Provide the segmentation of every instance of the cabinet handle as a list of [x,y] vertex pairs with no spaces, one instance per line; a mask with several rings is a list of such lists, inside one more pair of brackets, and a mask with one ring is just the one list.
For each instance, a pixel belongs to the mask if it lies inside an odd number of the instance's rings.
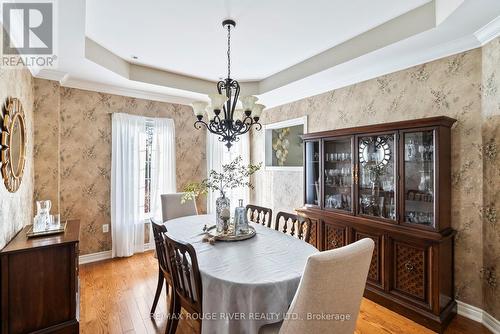
[[405,263],[405,267],[408,272],[410,272],[414,270],[414,265],[409,261]]
[[331,244],[335,249],[338,245],[338,244],[335,240],[333,240],[332,239]]

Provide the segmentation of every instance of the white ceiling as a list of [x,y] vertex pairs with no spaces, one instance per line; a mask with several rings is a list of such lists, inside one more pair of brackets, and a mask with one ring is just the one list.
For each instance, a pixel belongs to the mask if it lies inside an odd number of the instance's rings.
[[[223,18],[232,17],[238,22],[233,34],[232,74],[243,85],[242,94],[257,94],[266,105],[275,106],[480,46],[488,40],[500,34],[500,0],[319,0],[313,1],[287,0],[215,0],[205,1],[185,0],[181,1],[163,0],[58,0],[58,67],[49,69],[31,69],[37,77],[56,80],[65,86],[188,104],[194,100],[206,99],[206,94],[216,90],[214,81],[226,75],[225,32],[219,23]],[[439,5],[450,4],[451,9],[442,13],[429,12]],[[435,14],[444,20],[429,21]],[[138,56],[138,66],[131,58],[132,54]]]
[[317,0],[313,1],[295,0],[245,0],[241,1],[213,0],[208,1],[190,0],[176,1],[140,0],[87,0],[86,19],[86,35],[105,48],[122,58],[132,61],[131,55],[139,57],[137,63],[181,74],[215,81],[226,75],[226,32],[221,25],[222,20],[227,17],[234,18],[238,24],[232,34],[232,74],[241,81],[260,80],[285,69],[426,3],[432,0]]

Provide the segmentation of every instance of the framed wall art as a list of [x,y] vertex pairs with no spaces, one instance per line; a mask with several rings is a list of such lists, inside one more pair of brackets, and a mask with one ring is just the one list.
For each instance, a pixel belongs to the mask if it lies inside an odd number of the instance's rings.
[[303,171],[303,142],[301,136],[307,132],[307,116],[297,118],[275,123],[264,125],[265,139],[265,170],[299,171]]

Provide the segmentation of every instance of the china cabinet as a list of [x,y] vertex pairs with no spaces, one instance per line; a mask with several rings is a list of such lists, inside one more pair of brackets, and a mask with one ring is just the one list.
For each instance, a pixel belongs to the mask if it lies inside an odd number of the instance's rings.
[[453,296],[453,246],[455,231],[450,228],[451,156],[450,129],[455,120],[447,117],[434,117],[422,119],[304,134],[304,206],[296,211],[316,222],[316,244],[320,250],[334,249],[364,238],[374,239],[375,247],[368,275],[365,296],[438,332],[442,332],[456,313],[456,303]]

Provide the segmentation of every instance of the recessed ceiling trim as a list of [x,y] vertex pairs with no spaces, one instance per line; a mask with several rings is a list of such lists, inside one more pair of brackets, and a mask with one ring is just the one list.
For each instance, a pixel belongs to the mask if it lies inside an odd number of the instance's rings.
[[480,29],[474,33],[474,35],[481,43],[483,45],[488,43],[495,38],[499,36],[500,36],[500,16],[497,16],[496,18]]
[[[216,82],[188,76],[137,64],[131,63],[119,57],[91,39],[86,36],[85,43],[85,57],[89,60],[121,76],[130,80],[152,84],[204,94],[208,94],[213,93]],[[259,93],[259,82],[244,82],[240,84],[242,91],[245,95],[255,95]]]
[[302,62],[266,78],[260,82],[260,92],[265,93],[306,77],[318,73],[366,54],[415,35],[433,28],[436,26],[435,5],[434,0],[391,20],[325,51]]
[[[420,33],[436,27],[436,0],[423,5],[325,51],[302,62],[270,76],[260,81],[246,82],[240,82],[245,95],[261,95],[326,70]],[[137,64],[129,63],[86,36],[85,47],[85,54],[86,58],[121,76],[131,80],[204,94],[213,93],[214,82]],[[441,1],[457,1],[455,0],[437,0]]]

